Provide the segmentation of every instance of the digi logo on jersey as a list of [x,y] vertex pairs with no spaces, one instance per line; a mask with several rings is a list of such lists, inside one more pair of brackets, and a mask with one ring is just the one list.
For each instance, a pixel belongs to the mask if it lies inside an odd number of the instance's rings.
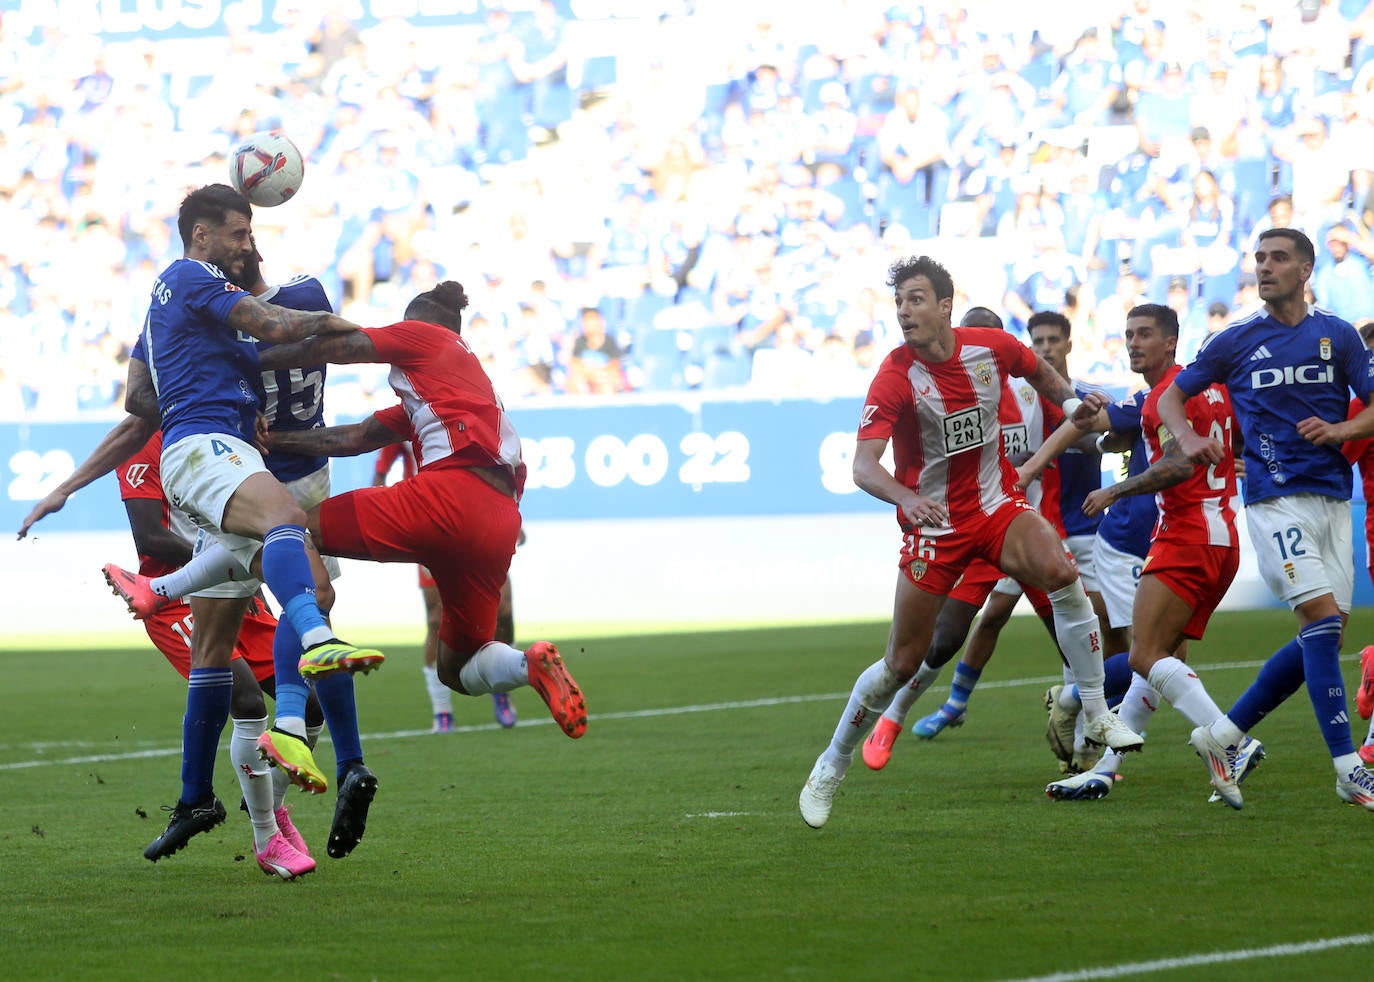
[[1281,368],[1265,368],[1252,371],[1251,376],[1252,389],[1257,390],[1287,384],[1327,384],[1334,381],[1334,367],[1330,365],[1300,365]]

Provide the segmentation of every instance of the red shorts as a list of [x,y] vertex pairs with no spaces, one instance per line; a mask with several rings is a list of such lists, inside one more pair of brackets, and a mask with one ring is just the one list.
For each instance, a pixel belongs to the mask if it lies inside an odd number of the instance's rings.
[[1239,549],[1223,546],[1170,543],[1166,540],[1155,540],[1143,564],[1141,574],[1156,577],[1177,596],[1193,607],[1193,614],[1183,632],[1185,637],[1196,640],[1202,638],[1211,615],[1224,597],[1236,575],[1239,563]]
[[[961,578],[948,593],[949,599],[959,601],[981,608],[993,591],[994,587],[1006,574],[985,559],[975,559],[968,567]],[[1017,583],[1040,617],[1051,613],[1051,605],[1047,595],[1042,591]]]
[[1006,532],[1012,521],[1025,512],[1035,514],[1035,509],[1023,499],[1013,499],[1001,506],[994,514],[967,528],[960,528],[936,537],[924,536],[919,529],[904,536],[899,566],[913,585],[927,592],[947,597],[960,578],[979,558],[992,565],[1000,560]]
[[[189,678],[191,643],[193,620],[189,603],[178,601],[166,606],[143,622],[149,638],[177,672],[184,678]],[[241,623],[232,659],[244,658],[259,682],[274,677],[273,644],[278,619],[255,600]]]
[[494,637],[500,593],[515,551],[521,520],[517,503],[463,466],[425,469],[391,486],[363,488],[326,499],[319,509],[320,549],[326,554],[378,561],[420,563],[429,568],[443,608],[439,639],[460,654],[471,653]]

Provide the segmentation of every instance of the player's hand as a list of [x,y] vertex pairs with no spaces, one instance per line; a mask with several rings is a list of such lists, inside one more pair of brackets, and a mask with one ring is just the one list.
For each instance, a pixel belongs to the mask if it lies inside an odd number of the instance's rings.
[[927,527],[940,527],[946,525],[948,521],[948,512],[940,503],[932,499],[918,495],[914,495],[909,502],[902,505],[903,514],[915,525]]
[[1083,399],[1070,418],[1074,425],[1081,430],[1087,431],[1101,410],[1106,407],[1108,400],[1104,394],[1099,392],[1089,392]]
[[1103,512],[1113,504],[1117,497],[1112,487],[1095,489],[1085,497],[1082,507],[1082,512],[1089,517],[1095,516]]
[[23,521],[19,530],[17,538],[23,540],[33,525],[47,515],[60,511],[68,500],[68,494],[59,490],[54,490],[37,503]]
[[1189,459],[1195,464],[1204,466],[1221,463],[1225,458],[1227,452],[1219,441],[1203,437],[1189,428],[1178,440],[1178,446]]
[[1299,421],[1296,425],[1298,434],[1312,443],[1319,446],[1344,442],[1344,438],[1341,434],[1337,424],[1328,423],[1320,418],[1313,416]]
[[259,452],[265,455],[271,451],[271,436],[267,420],[264,414],[260,412],[256,415],[254,438],[255,445]]

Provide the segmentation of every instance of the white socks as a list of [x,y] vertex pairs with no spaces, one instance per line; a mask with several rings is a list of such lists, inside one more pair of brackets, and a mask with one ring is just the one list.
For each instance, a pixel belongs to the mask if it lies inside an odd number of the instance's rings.
[[899,690],[883,713],[885,717],[902,727],[910,710],[920,696],[932,686],[942,671],[943,666],[932,668],[923,662],[908,684]]
[[1222,716],[1222,712],[1212,699],[1196,674],[1183,662],[1175,656],[1166,656],[1155,663],[1149,671],[1149,683],[1155,690],[1196,727],[1210,724]]
[[465,691],[472,696],[494,692],[507,692],[529,683],[525,657],[523,652],[503,642],[493,641],[483,646],[460,670],[459,679]]
[[433,714],[448,713],[452,712],[451,690],[439,680],[436,667],[432,665],[422,665],[422,672],[427,692],[431,702]]
[[854,750],[872,728],[881,709],[888,706],[902,686],[902,681],[888,669],[883,658],[863,671],[856,682],[841,720],[823,757],[843,775],[852,761]]
[[253,578],[251,572],[242,566],[230,551],[217,540],[212,542],[199,552],[184,566],[168,574],[153,578],[150,582],[150,588],[160,595],[173,598],[185,596],[229,581],[242,582]]
[[233,729],[230,744],[230,757],[240,784],[252,824],[255,846],[259,851],[265,848],[270,840],[279,830],[275,819],[274,780],[268,772],[280,769],[270,768],[257,752],[257,738],[267,730],[267,717],[259,719],[232,719]]
[[1108,711],[1103,690],[1105,676],[1097,617],[1080,582],[1076,581],[1049,594],[1058,643],[1076,679],[1084,712],[1090,722]]

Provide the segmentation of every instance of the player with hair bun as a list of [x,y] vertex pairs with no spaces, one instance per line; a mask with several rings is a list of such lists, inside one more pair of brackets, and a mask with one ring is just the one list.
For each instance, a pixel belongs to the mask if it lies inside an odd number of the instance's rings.
[[439,679],[451,689],[469,695],[508,691],[529,684],[537,690],[566,736],[580,738],[587,725],[585,700],[554,645],[542,640],[522,651],[495,639],[500,596],[521,529],[519,502],[526,479],[519,438],[479,362],[460,334],[468,297],[459,282],[446,281],[415,297],[406,308],[404,321],[385,327],[311,338],[295,344],[277,346],[263,355],[263,368],[310,367],[326,364],[391,363],[390,384],[403,401],[355,424],[268,435],[270,449],[344,457],[408,440],[417,452],[417,473],[389,486],[363,488],[329,498],[307,514],[307,524],[320,550],[326,554],[378,561],[419,563],[431,570],[442,605],[436,664]]

